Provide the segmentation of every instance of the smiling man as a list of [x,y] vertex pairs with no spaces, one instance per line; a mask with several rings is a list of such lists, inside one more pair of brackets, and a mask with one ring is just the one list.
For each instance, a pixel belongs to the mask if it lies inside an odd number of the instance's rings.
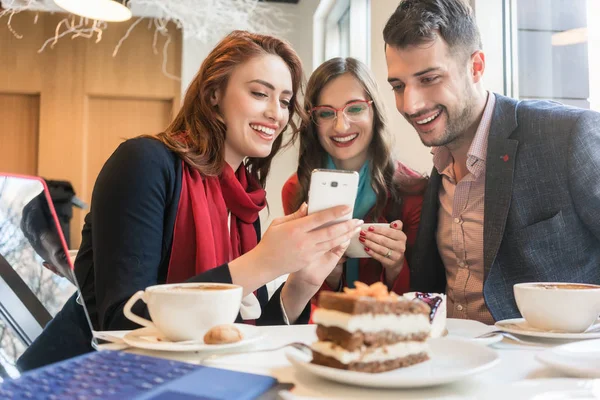
[[530,281],[559,281],[600,283],[600,114],[547,101],[519,101],[486,91],[482,81],[485,70],[485,59],[477,26],[470,8],[463,0],[406,0],[401,2],[384,29],[389,82],[394,91],[397,109],[415,129],[424,145],[432,148],[434,166],[425,199],[417,241],[410,262],[413,290],[448,293],[448,317],[475,319],[487,323],[519,316],[512,289],[514,283]]

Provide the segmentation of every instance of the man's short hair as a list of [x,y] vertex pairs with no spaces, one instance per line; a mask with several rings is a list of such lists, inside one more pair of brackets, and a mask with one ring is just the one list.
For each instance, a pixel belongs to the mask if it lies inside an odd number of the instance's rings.
[[482,49],[480,34],[471,8],[464,0],[403,0],[389,19],[383,31],[383,35],[386,45],[402,49],[409,46],[420,45],[432,42],[439,36],[446,42],[453,53],[460,53],[469,58],[474,51]]

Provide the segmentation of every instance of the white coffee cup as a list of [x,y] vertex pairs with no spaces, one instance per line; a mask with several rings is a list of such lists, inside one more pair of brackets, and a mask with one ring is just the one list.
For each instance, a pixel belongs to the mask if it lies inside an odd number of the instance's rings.
[[531,327],[547,331],[555,331],[575,333],[584,332],[597,321],[600,313],[600,286],[589,284],[546,282],[516,283],[513,289],[517,306],[523,317]]
[[[365,244],[359,241],[360,233],[353,237],[352,237],[349,245],[344,255],[349,258],[372,258],[372,256],[364,250]],[[390,223],[364,223],[361,227],[362,230],[367,231],[369,227],[390,227]]]
[[[239,313],[242,300],[243,288],[237,285],[218,283],[181,283],[177,284],[167,284],[151,286],[134,294],[127,302],[124,307],[124,315],[132,321],[140,325],[156,329],[171,341],[202,340],[207,330],[217,325],[233,323]],[[152,322],[135,314],[131,310],[132,306],[140,299],[146,302]]]

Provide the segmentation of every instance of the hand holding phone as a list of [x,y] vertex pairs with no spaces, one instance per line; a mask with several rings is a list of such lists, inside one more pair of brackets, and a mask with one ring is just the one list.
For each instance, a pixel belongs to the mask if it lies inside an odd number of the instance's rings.
[[[364,250],[365,245],[359,241],[360,233],[352,238],[348,247],[344,255],[349,258],[372,258],[372,255]],[[371,226],[375,227],[378,226],[385,227],[389,227],[389,224],[385,223],[365,223],[362,227],[363,230],[368,230]]]
[[349,248],[346,249],[345,255],[352,258],[360,258],[366,255],[381,263],[386,272],[386,277],[388,284],[395,281],[402,268],[407,244],[407,237],[403,230],[403,225],[401,220],[395,220],[390,223],[380,224],[364,224],[358,235],[353,235]]

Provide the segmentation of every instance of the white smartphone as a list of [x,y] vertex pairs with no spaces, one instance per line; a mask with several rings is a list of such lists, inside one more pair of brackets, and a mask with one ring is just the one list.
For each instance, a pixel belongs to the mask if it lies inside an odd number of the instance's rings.
[[[351,240],[349,245],[344,255],[349,258],[372,258],[372,256],[364,250],[365,245],[359,241],[360,232],[358,235],[354,236]],[[371,226],[384,226],[389,227],[389,223],[364,223],[361,228],[363,230],[367,230]]]
[[[308,214],[310,214],[341,205],[347,205],[353,209],[358,189],[359,175],[356,171],[333,170],[323,169],[314,169],[311,174],[311,178],[308,196]],[[326,225],[330,225],[348,220],[352,218],[352,213],[350,213]]]

